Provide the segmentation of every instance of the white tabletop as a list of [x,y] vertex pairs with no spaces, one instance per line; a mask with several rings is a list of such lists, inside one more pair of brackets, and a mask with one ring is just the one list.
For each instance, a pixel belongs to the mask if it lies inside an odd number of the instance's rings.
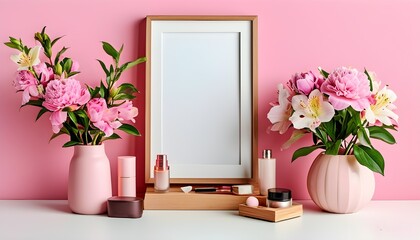
[[39,239],[76,240],[93,239],[97,240],[118,239],[141,239],[148,240],[159,239],[163,240],[174,239],[239,239],[243,240],[248,239],[258,240],[267,239],[335,239],[360,239],[364,240],[373,239],[397,239],[401,240],[410,239],[420,239],[420,201],[373,201],[358,213],[341,215],[322,212],[310,201],[296,201],[304,204],[304,212],[302,217],[275,223],[239,216],[237,211],[170,211],[152,210],[144,211],[142,218],[135,219],[110,218],[105,215],[80,215],[71,213],[67,205],[67,201],[61,200],[1,200],[0,205],[0,240],[19,239]]

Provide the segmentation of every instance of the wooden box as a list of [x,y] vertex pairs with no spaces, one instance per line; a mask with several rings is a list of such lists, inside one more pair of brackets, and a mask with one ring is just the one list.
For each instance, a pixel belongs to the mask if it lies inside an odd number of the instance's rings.
[[[239,205],[246,202],[246,199],[250,196],[244,195],[225,194],[209,193],[194,193],[196,192],[185,193],[173,187],[168,193],[158,193],[154,192],[153,188],[148,188],[145,195],[144,202],[144,209],[147,210],[237,210]],[[266,197],[261,196],[256,196],[262,203]]]
[[276,222],[285,220],[302,216],[303,210],[302,204],[294,203],[291,207],[285,208],[271,208],[263,206],[254,207],[250,207],[244,204],[239,204],[239,215],[254,218],[260,219],[273,222]]

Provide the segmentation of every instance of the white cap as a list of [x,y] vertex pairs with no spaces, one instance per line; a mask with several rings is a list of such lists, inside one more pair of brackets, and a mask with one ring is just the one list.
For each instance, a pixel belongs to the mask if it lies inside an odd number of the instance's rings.
[[136,157],[134,156],[119,156],[118,159],[118,177],[135,177],[136,175]]

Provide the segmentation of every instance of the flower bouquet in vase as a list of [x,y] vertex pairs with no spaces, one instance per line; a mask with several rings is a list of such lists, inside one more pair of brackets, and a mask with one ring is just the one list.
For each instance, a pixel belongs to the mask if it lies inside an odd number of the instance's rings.
[[120,130],[132,135],[139,135],[138,131],[130,122],[134,123],[138,112],[132,101],[138,91],[135,86],[129,83],[116,84],[122,73],[140,63],[145,62],[146,58],[141,58],[121,64],[120,57],[123,50],[123,46],[117,50],[110,43],[102,42],[103,49],[112,59],[112,64],[108,65],[99,59],[98,61],[106,76],[96,87],[84,86],[77,80],[79,72],[79,66],[77,62],[64,55],[68,48],[63,47],[54,55],[53,48],[62,37],[51,39],[45,31],[45,26],[41,32],[35,33],[34,37],[38,45],[31,47],[25,45],[21,39],[11,37],[5,45],[18,51],[18,54],[11,56],[11,60],[18,64],[17,74],[14,84],[17,91],[22,93],[22,106],[33,106],[40,109],[36,120],[48,112],[53,134],[50,140],[62,135],[67,135],[71,138],[62,147],[74,147],[74,154],[70,163],[68,186],[68,194],[69,206],[73,212],[85,214],[98,214],[106,212],[106,201],[112,194],[110,170],[110,165],[104,149],[103,141],[121,138],[114,130]]
[[323,149],[313,163],[308,173],[307,184],[309,193],[313,201],[321,208],[327,211],[338,213],[349,213],[357,211],[369,202],[373,196],[375,185],[373,171],[384,176],[384,159],[380,152],[374,148],[371,139],[378,139],[390,144],[396,144],[395,139],[389,130],[396,130],[398,117],[394,111],[396,107],[394,103],[397,97],[395,93],[386,86],[381,87],[381,82],[377,81],[374,73],[366,71],[362,72],[354,68],[340,67],[329,73],[319,67],[320,77],[311,72],[297,73],[287,82],[286,87],[282,84],[278,84],[278,101],[273,104],[267,116],[272,124],[270,130],[283,134],[290,128],[294,129],[289,140],[282,145],[282,149],[286,149],[306,134],[312,134],[313,145],[297,149],[293,154],[292,161],[309,154],[318,149]]

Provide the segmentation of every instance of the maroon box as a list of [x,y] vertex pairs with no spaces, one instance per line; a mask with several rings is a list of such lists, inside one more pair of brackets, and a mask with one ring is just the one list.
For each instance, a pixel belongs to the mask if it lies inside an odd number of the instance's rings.
[[110,217],[125,218],[140,218],[142,215],[144,207],[143,200],[142,198],[136,197],[116,197],[116,196],[108,199],[107,203],[108,215]]

